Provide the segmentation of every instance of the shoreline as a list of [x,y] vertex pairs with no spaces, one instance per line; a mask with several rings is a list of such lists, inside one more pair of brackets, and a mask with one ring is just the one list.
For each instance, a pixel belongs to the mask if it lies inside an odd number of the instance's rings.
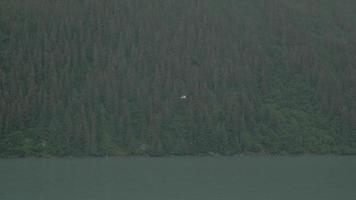
[[0,160],[25,159],[46,159],[50,160],[59,159],[96,159],[94,158],[102,159],[125,158],[154,158],[152,159],[159,158],[180,158],[184,157],[207,158],[213,158],[224,157],[228,158],[239,157],[291,157],[352,157],[356,156],[356,154],[340,154],[332,153],[322,154],[312,153],[290,154],[276,154],[254,153],[242,153],[240,154],[227,155],[221,154],[213,154],[215,155],[207,154],[188,154],[182,155],[170,154],[157,156],[155,155],[153,156],[148,154],[140,155],[135,154],[129,155],[109,155],[105,156],[105,155],[101,156],[81,155],[58,156],[47,155],[45,156],[16,156],[0,157]]

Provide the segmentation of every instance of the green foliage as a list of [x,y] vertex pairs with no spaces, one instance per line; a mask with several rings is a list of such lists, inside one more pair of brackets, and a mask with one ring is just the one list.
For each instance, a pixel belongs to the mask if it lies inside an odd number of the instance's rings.
[[108,132],[104,132],[100,135],[101,137],[99,143],[99,153],[100,151],[101,155],[110,156],[119,156],[128,155],[128,152],[113,143],[113,139],[111,137]]
[[104,1],[90,0],[83,1],[67,0],[53,2],[48,0],[1,0],[0,5],[0,157],[17,156],[113,155],[151,155],[232,154],[239,153],[300,154],[304,153],[325,154],[331,153],[356,154],[356,61],[354,57],[356,53],[356,3],[337,1],[316,2],[287,0],[259,1],[227,0],[215,1],[167,0],[163,1],[111,0]]

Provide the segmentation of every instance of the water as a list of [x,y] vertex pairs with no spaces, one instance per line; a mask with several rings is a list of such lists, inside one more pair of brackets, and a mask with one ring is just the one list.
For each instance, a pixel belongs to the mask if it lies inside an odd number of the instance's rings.
[[183,157],[161,158],[147,158],[143,157],[121,158],[59,159],[20,159],[0,160],[0,200],[7,200],[134,200],[261,200],[337,200],[356,199],[356,157],[316,156],[306,157]]

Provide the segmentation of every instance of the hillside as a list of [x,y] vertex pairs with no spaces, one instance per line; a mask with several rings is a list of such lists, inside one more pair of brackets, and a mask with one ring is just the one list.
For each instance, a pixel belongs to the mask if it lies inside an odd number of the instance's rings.
[[293,154],[307,153],[320,154],[332,153],[356,155],[356,2],[349,0],[220,0],[155,0],[149,1],[127,0],[30,0],[1,0],[0,5],[0,157],[18,156],[115,155],[172,155],[205,154],[211,152],[229,155],[238,153]]

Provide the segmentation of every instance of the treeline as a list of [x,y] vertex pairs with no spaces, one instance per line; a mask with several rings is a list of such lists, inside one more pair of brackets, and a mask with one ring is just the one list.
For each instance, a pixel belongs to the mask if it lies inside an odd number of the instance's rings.
[[128,0],[1,0],[0,5],[0,156],[129,155],[161,155],[174,154],[178,155],[216,153],[229,155],[248,152],[274,154],[323,153],[356,154],[356,31],[356,2],[349,0],[267,0],[154,0],[150,1]]

